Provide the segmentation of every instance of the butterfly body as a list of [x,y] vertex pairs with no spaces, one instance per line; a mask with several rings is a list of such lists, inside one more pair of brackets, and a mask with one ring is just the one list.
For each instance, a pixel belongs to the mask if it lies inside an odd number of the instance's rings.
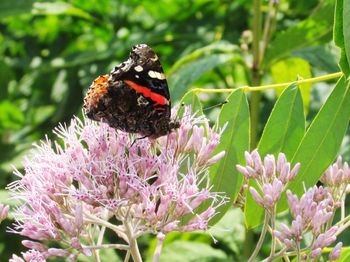
[[109,75],[99,76],[91,85],[84,101],[84,108],[87,116],[92,119],[98,121],[102,121],[108,124],[112,127],[130,133],[137,133],[144,137],[155,138],[166,135],[175,129],[179,127],[179,122],[171,120],[171,102],[167,83],[160,63],[158,57],[152,49],[144,44],[140,44],[133,47],[128,60],[115,67]]

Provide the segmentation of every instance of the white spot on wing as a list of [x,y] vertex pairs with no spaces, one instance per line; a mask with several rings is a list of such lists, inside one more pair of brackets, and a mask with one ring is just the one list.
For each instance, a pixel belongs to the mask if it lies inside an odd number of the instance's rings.
[[148,75],[152,78],[157,78],[156,73],[155,71],[150,70],[148,73]]
[[143,67],[139,65],[135,67],[134,66],[134,70],[138,72],[139,72],[143,71]]
[[162,73],[150,70],[148,73],[148,74],[151,78],[155,78],[160,80],[164,80],[165,79],[165,75]]

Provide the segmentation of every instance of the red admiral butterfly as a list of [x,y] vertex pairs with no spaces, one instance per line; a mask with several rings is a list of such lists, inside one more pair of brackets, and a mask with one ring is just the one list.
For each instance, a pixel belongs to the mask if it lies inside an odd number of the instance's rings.
[[120,64],[113,69],[109,75],[100,76],[94,80],[88,91],[84,101],[84,107],[86,115],[93,120],[106,122],[111,127],[127,132],[137,133],[145,137],[155,138],[166,135],[180,126],[179,122],[171,120],[171,102],[167,82],[157,55],[150,47],[145,44],[140,44],[133,47],[128,60]]

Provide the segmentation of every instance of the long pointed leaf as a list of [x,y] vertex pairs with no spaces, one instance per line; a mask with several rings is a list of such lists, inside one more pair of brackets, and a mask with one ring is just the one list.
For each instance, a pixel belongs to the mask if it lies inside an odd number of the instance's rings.
[[[324,171],[335,159],[346,131],[348,127],[348,123],[350,118],[350,81],[345,80],[343,76],[339,81],[323,106],[311,124],[292,159],[292,163],[301,163],[301,168],[295,180],[290,185],[290,190],[294,193],[300,195],[304,192],[304,187],[308,188],[316,183]],[[280,202],[280,210],[287,208],[287,202],[284,197]]]
[[344,74],[348,76],[350,75],[350,32],[349,34],[350,19],[349,15],[350,9],[350,1],[338,0],[336,2],[335,14],[334,31],[334,41],[337,46],[341,49],[341,54],[340,58],[339,65]]
[[219,192],[223,192],[230,198],[229,202],[218,210],[219,214],[215,216],[211,224],[215,224],[226,212],[236,198],[241,188],[243,181],[243,176],[236,171],[236,164],[244,164],[244,152],[249,149],[250,126],[249,109],[246,96],[243,91],[238,89],[228,97],[228,102],[223,107],[220,113],[218,124],[221,127],[227,124],[226,128],[221,137],[220,144],[215,151],[218,152],[225,150],[225,157],[210,168],[211,180],[213,184],[213,191]]

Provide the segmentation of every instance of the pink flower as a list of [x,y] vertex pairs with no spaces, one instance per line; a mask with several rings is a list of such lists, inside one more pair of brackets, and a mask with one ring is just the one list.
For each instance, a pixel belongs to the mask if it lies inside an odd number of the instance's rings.
[[338,242],[329,255],[329,260],[333,261],[339,259],[340,255],[341,255],[341,251],[343,244],[342,242]]
[[297,174],[301,164],[297,163],[291,171],[291,164],[287,160],[283,153],[279,153],[277,161],[273,155],[266,155],[263,161],[256,149],[250,153],[245,151],[245,156],[247,165],[245,167],[240,165],[236,166],[237,170],[244,175],[246,179],[254,179],[257,183],[257,188],[249,188],[251,195],[258,204],[271,212],[273,211],[288,183],[294,179]]
[[[135,140],[134,135],[114,130],[105,124],[74,118],[69,127],[61,125],[54,131],[60,141],[47,140],[37,145],[31,156],[27,157],[24,162],[24,175],[16,170],[15,174],[21,178],[8,186],[14,197],[22,201],[22,205],[18,207],[15,216],[16,223],[11,231],[38,241],[46,240],[64,242],[67,249],[54,249],[32,241],[23,242],[30,249],[23,258],[61,256],[71,257],[79,253],[90,255],[94,245],[85,246],[92,227],[103,226],[115,233],[127,243],[130,237],[135,238],[147,233],[167,233],[171,231],[179,231],[206,230],[210,219],[216,214],[216,208],[225,202],[225,198],[219,194],[210,190],[208,167],[223,157],[224,153],[212,154],[220,140],[220,134],[210,128],[207,120],[204,116],[194,117],[186,107],[181,123],[181,127],[172,133],[156,140],[146,139]],[[207,209],[198,214],[196,210],[205,202],[210,204]],[[112,217],[120,222],[114,226],[109,222]],[[185,215],[189,218],[185,224],[181,220]],[[129,228],[123,228],[127,224]]]
[[325,172],[320,179],[321,181],[322,182],[330,188],[330,192],[333,196],[333,198],[339,202],[343,200],[343,196],[346,194],[348,189],[349,189],[348,185],[350,184],[350,168],[347,162],[343,162],[341,156],[339,156],[336,162],[330,166],[328,168]]
[[289,206],[293,217],[301,216],[305,224],[309,227],[304,229],[311,229],[316,235],[320,233],[323,226],[331,219],[336,207],[332,196],[326,188],[315,186],[303,194],[299,201],[297,196],[292,194],[288,189],[287,193],[287,197]]

